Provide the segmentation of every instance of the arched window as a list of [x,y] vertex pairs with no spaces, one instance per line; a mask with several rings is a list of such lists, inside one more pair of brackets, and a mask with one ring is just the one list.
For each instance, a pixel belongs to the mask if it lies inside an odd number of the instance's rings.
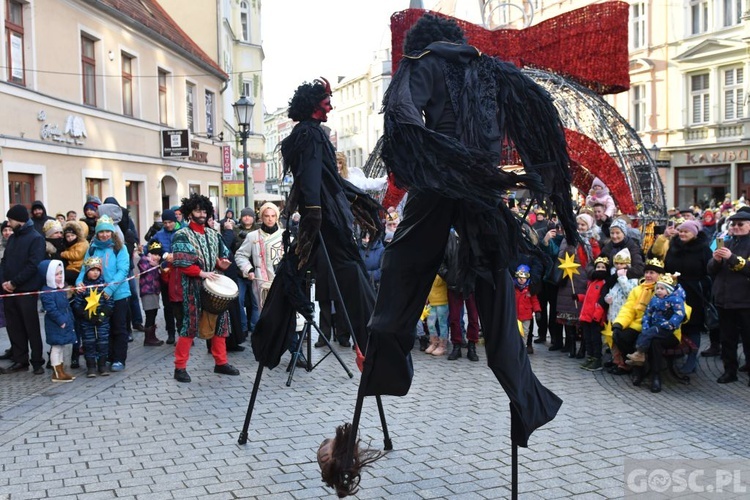
[[250,42],[250,13],[249,6],[247,1],[241,1],[240,4],[241,30],[241,34],[242,40],[246,42]]

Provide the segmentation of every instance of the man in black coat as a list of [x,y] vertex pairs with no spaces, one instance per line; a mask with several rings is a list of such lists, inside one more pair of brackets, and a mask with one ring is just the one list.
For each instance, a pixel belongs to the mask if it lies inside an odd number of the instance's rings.
[[[45,239],[37,232],[25,206],[16,204],[7,213],[8,222],[14,231],[8,240],[0,268],[3,293],[7,294],[40,291],[45,281],[38,270],[38,265],[45,257]],[[43,348],[37,306],[38,296],[35,294],[26,296],[4,297],[3,303],[6,317],[8,334],[11,344],[13,365],[2,370],[2,374],[29,370],[29,345],[31,349],[31,362],[35,374],[44,374]]]
[[43,236],[45,235],[43,227],[47,220],[52,220],[53,218],[46,213],[46,208],[42,202],[38,200],[32,202],[31,209],[31,218],[34,227],[37,232]]

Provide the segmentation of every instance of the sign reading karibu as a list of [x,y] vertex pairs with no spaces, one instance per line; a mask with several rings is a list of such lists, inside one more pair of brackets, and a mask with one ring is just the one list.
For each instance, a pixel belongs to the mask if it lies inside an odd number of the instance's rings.
[[190,150],[189,129],[183,129],[181,130],[167,130],[161,131],[162,145],[162,157],[166,158],[173,157],[186,157],[190,156]]

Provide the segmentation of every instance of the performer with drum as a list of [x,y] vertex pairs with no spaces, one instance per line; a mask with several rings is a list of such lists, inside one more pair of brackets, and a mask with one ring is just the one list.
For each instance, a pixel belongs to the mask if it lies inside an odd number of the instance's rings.
[[186,369],[193,340],[197,333],[202,338],[212,338],[211,352],[215,360],[214,373],[230,375],[239,375],[239,370],[227,363],[226,338],[229,332],[229,317],[227,310],[231,300],[236,300],[238,293],[236,284],[221,274],[231,263],[228,259],[229,251],[224,244],[218,232],[206,226],[206,220],[213,215],[214,211],[211,201],[207,197],[194,193],[188,198],[183,198],[180,210],[190,223],[175,233],[172,243],[173,265],[180,270],[183,292],[183,305],[184,319],[175,350],[175,367],[174,378],[180,382],[190,382],[191,379]]

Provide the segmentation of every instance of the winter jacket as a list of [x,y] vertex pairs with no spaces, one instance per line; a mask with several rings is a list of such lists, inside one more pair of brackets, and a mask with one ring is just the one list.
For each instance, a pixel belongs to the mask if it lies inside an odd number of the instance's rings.
[[[580,315],[581,302],[573,300],[573,293],[578,294],[585,292],[587,285],[587,278],[585,272],[586,266],[588,262],[588,257],[581,244],[571,245],[566,240],[562,240],[558,253],[558,258],[564,259],[567,254],[574,254],[574,262],[579,264],[578,274],[573,274],[573,287],[571,287],[571,283],[569,278],[563,278],[558,287],[557,300],[557,308],[558,318],[563,319],[572,319],[577,322]],[[592,240],[592,260],[599,256],[599,247],[595,240]],[[560,266],[560,261],[555,259],[555,265]]]
[[58,260],[43,260],[38,267],[39,274],[47,284],[41,288],[43,292],[40,296],[42,305],[45,311],[45,316],[44,320],[46,341],[48,345],[62,345],[73,344],[76,340],[76,334],[74,328],[74,318],[66,292],[61,287],[57,286],[55,275],[58,269],[62,269],[62,262]]
[[43,214],[39,218],[35,218],[32,216],[30,220],[33,222],[34,229],[41,235],[44,236],[45,234],[43,228],[44,225],[47,220],[53,220],[53,217],[49,216],[44,205],[40,200],[37,200],[32,203],[29,213],[33,215],[33,210],[36,208],[40,208],[43,210]]
[[684,290],[686,297],[685,301],[693,310],[689,320],[686,324],[702,326],[705,320],[704,308],[706,302],[710,302],[711,296],[712,282],[708,273],[707,266],[712,257],[712,253],[709,246],[710,240],[705,233],[699,232],[696,238],[684,243],[677,235],[671,239],[664,261],[665,272],[670,273],[680,272],[678,282]]
[[579,319],[581,322],[594,323],[602,323],[605,317],[605,313],[604,309],[599,303],[599,299],[606,280],[592,280],[588,282],[587,288],[584,294],[579,294],[579,300],[581,303],[581,311]]
[[45,280],[39,273],[38,266],[45,257],[45,240],[34,228],[34,222],[30,219],[9,237],[0,267],[2,272],[0,283],[10,281],[15,287],[15,292],[39,291],[44,284]]
[[654,293],[654,287],[655,283],[647,283],[644,281],[632,290],[629,295],[627,300],[620,310],[613,324],[613,328],[618,325],[622,328],[629,328],[640,332],[642,329],[642,318]]
[[359,253],[365,265],[370,281],[373,286],[377,286],[380,281],[381,273],[380,269],[383,255],[385,248],[381,240],[370,241],[369,246],[366,247],[361,244],[359,246]]
[[[113,297],[105,298],[103,293],[105,281],[102,275],[96,280],[91,280],[85,277],[82,282],[86,287],[98,285],[96,288],[86,288],[84,293],[75,293],[73,303],[73,311],[76,317],[81,320],[85,331],[96,327],[100,333],[109,333],[109,318],[113,311],[114,305],[114,301]],[[85,309],[87,305],[87,298],[95,291],[101,294],[99,300],[97,308],[93,315]]]
[[[715,305],[725,309],[743,309],[750,308],[750,235],[738,237],[733,237],[724,244],[732,253],[729,259],[718,261],[712,258],[709,262],[707,268],[710,275],[714,278],[712,292]],[[740,262],[737,257],[745,258],[746,264],[739,269]]]
[[114,197],[107,197],[103,204],[99,206],[98,211],[99,217],[106,215],[110,216],[114,222],[116,230],[128,253],[131,254],[137,249],[138,243],[138,236],[135,227],[127,209],[120,206]]
[[[602,247],[600,255],[604,255],[608,257],[611,265],[614,261],[614,256],[620,251],[627,247],[631,257],[631,264],[627,274],[627,278],[634,279],[639,279],[643,277],[645,266],[641,249],[637,241],[632,238],[626,236],[620,243],[616,244],[610,240]],[[590,262],[587,267],[587,275],[590,276],[594,269],[594,262]]]
[[71,228],[74,230],[77,238],[73,243],[60,253],[61,257],[67,264],[65,269],[77,272],[81,270],[86,253],[89,247],[89,243],[85,236],[88,231],[88,226],[84,223],[80,221],[70,221],[65,224],[64,229]]
[[446,305],[448,304],[448,290],[446,282],[438,275],[437,275],[434,280],[432,287],[429,293],[428,298],[429,304],[433,306]]
[[524,321],[531,320],[534,314],[534,313],[541,312],[541,307],[536,295],[532,295],[528,286],[521,288],[514,286],[515,294],[517,317],[518,321]]
[[159,268],[146,272],[146,271],[152,267],[146,254],[141,257],[138,263],[138,272],[141,273],[138,279],[139,281],[139,288],[140,296],[148,295],[159,294],[161,289],[160,276]]
[[158,241],[162,246],[163,251],[166,253],[172,253],[171,246],[173,237],[177,229],[177,225],[175,225],[175,230],[171,231],[167,231],[164,227],[157,232],[149,242],[154,241]]
[[[128,275],[130,264],[129,253],[123,248],[116,253],[114,249],[114,240],[111,239],[105,242],[95,238],[91,241],[91,246],[86,256],[92,256],[101,257],[103,264],[103,278],[109,285],[105,288],[104,293],[111,297],[116,301],[130,297],[130,288],[128,283],[124,281]],[[85,273],[85,266],[81,271],[76,281],[76,285],[80,284],[83,280]]]
[[455,229],[451,229],[447,241],[443,260],[439,269],[438,274],[446,281],[448,289],[454,291],[462,293],[466,297],[470,295],[474,291],[473,287],[474,279],[470,277],[461,276],[461,270],[459,254],[460,239]]
[[672,292],[663,298],[655,296],[650,300],[645,313],[642,319],[642,329],[645,330],[653,326],[672,331],[677,330],[686,318],[685,305],[685,293],[683,288],[679,284]]

